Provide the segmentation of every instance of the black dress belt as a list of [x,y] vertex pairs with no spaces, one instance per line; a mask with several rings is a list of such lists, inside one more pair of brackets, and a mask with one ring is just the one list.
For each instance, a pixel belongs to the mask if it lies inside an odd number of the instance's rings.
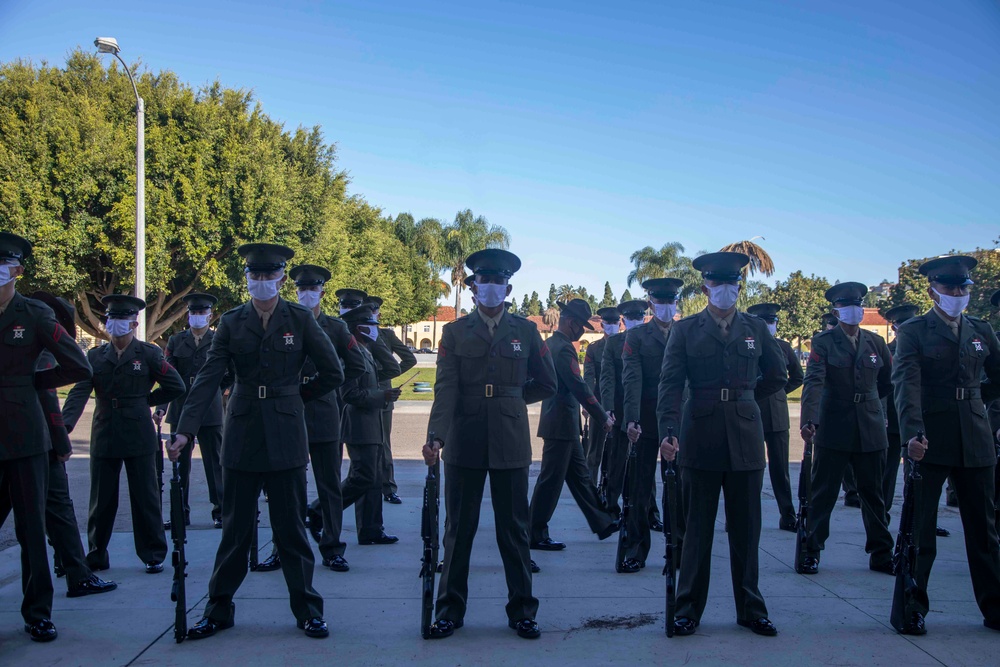
[[297,384],[293,385],[275,386],[274,387],[263,385],[253,386],[240,384],[236,384],[233,389],[233,395],[243,397],[263,399],[281,397],[296,396],[300,396],[300,386]]

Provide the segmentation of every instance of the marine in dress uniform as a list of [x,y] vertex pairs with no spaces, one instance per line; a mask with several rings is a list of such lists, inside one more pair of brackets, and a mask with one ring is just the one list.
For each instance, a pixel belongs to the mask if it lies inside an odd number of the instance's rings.
[[789,343],[777,337],[778,312],[782,306],[772,303],[763,303],[748,307],[747,312],[762,319],[782,351],[785,359],[788,378],[784,388],[767,397],[758,400],[767,452],[768,470],[774,496],[780,512],[779,529],[794,532],[796,524],[796,513],[793,503],[789,475],[789,418],[787,395],[802,385],[803,373],[800,363]]
[[67,430],[72,432],[93,392],[97,400],[91,429],[90,452],[91,487],[88,520],[88,564],[94,572],[110,568],[108,549],[118,508],[121,470],[124,466],[128,482],[135,551],[149,574],[162,573],[167,547],[161,512],[160,480],[157,471],[159,447],[150,408],[184,396],[185,385],[179,374],[165,359],[159,346],[136,339],[137,318],[146,305],[142,299],[125,295],[108,295],[101,299],[106,308],[105,330],[112,340],[88,351],[87,356],[93,371],[93,377],[75,384],[62,407]]
[[530,536],[532,549],[555,551],[564,549],[566,545],[550,538],[548,524],[556,508],[564,483],[570,490],[593,532],[603,541],[618,530],[617,518],[602,507],[584,455],[581,441],[580,406],[592,417],[593,428],[606,434],[612,430],[614,423],[581,375],[577,353],[573,343],[580,338],[585,328],[592,328],[590,305],[582,299],[574,299],[567,303],[557,302],[561,312],[558,330],[544,342],[556,371],[557,393],[543,400],[537,435],[544,440],[541,466],[530,503]]
[[[67,598],[109,592],[117,588],[117,583],[101,580],[87,566],[74,506],[70,495],[65,463],[72,455],[72,445],[65,427],[57,393],[54,388],[36,391],[46,419],[52,448],[49,454],[49,478],[45,509],[45,529],[54,551],[54,569],[57,577],[65,576],[67,580]],[[76,338],[75,310],[69,302],[46,292],[39,291],[32,294],[30,298],[42,302],[53,310],[57,321],[72,340]],[[4,523],[11,511],[10,480],[5,478],[0,485],[0,526]],[[45,349],[38,359],[37,372],[55,368],[55,358]]]
[[[188,329],[171,336],[168,341],[165,355],[166,361],[176,369],[185,383],[186,390],[190,389],[199,371],[206,361],[215,333],[209,326],[213,307],[218,301],[212,294],[192,293],[182,297],[187,306]],[[211,514],[214,528],[222,529],[222,469],[220,461],[221,456],[223,415],[222,392],[231,386],[234,376],[229,372],[224,378],[199,431],[196,435],[201,452],[210,501],[212,508]],[[181,454],[179,471],[182,482],[185,523],[190,524],[189,484],[193,446],[192,442]],[[158,407],[153,416],[156,423],[165,417],[171,431],[175,430],[186,400],[186,394],[167,405]],[[169,521],[164,525],[169,527]]]
[[923,634],[929,605],[927,585],[936,554],[935,528],[942,486],[949,476],[958,499],[973,590],[986,627],[1000,631],[1000,549],[995,521],[995,478],[996,454],[986,406],[1000,395],[1000,343],[991,326],[983,320],[964,315],[972,282],[968,274],[978,261],[970,256],[945,256],[925,262],[919,269],[929,280],[928,294],[936,304],[925,314],[911,318],[898,329],[892,380],[902,442],[906,445],[909,458],[918,462],[923,482],[915,503],[916,583],[918,590],[914,598],[919,609],[908,622],[904,633]]
[[650,304],[644,300],[630,300],[619,304],[618,309],[622,314],[624,330],[610,337],[602,353],[602,373],[600,383],[600,391],[602,403],[606,410],[610,411],[622,427],[613,429],[609,445],[611,449],[608,455],[608,476],[606,493],[608,509],[615,515],[620,514],[619,500],[622,494],[627,461],[628,441],[626,431],[627,425],[620,422],[624,411],[624,393],[622,385],[623,361],[623,351],[628,331],[644,322],[645,314]]
[[[656,412],[660,379],[665,349],[674,321],[677,298],[684,282],[675,278],[654,278],[643,282],[653,314],[652,319],[635,327],[627,333],[623,351],[623,367],[622,382],[624,397],[622,418],[626,425],[628,439],[634,443],[636,453],[635,480],[629,479],[632,510],[629,515],[628,538],[624,563],[617,565],[617,571],[624,573],[636,573],[644,566],[651,546],[650,530],[662,530],[662,523],[655,519],[657,455],[659,445],[657,416]],[[673,527],[681,541],[683,533],[683,510],[678,512],[680,526]]]
[[[21,551],[23,600],[21,610],[25,630],[33,641],[45,642],[56,639],[57,631],[51,620],[53,590],[45,539],[45,514],[51,441],[43,408],[38,399],[37,391],[51,389],[89,378],[92,371],[75,341],[57,321],[50,307],[39,301],[22,296],[15,290],[15,280],[24,273],[24,262],[31,256],[32,244],[20,236],[0,231],[0,408],[4,417],[0,420],[0,486],[7,485],[15,521],[15,532]],[[53,368],[38,371],[38,360],[44,350],[50,352],[57,362]]]
[[[887,525],[889,521],[889,512],[893,504],[896,490],[902,448],[898,420],[892,393],[884,398],[888,446],[883,479],[883,498],[885,506]],[[886,311],[883,316],[891,325],[893,332],[898,333],[898,328],[906,321],[918,314],[918,307],[911,304],[902,304]],[[895,357],[897,340],[895,338],[886,345],[891,356]]]
[[[333,345],[308,308],[280,299],[279,290],[286,279],[284,268],[294,251],[281,245],[260,243],[243,245],[237,250],[244,259],[251,301],[222,315],[207,361],[195,381],[176,429],[178,434],[167,450],[173,461],[199,430],[230,363],[235,364],[235,383],[227,406],[223,437],[223,529],[203,618],[189,629],[188,638],[205,638],[234,625],[235,605],[232,600],[247,574],[249,550],[257,517],[256,502],[263,488],[267,490],[269,511],[296,624],[308,637],[321,638],[330,634],[323,616],[323,599],[313,587],[314,557],[305,532],[306,494],[306,466],[309,454],[304,404],[336,389],[343,381],[343,369]],[[302,384],[302,370],[308,357],[316,367],[316,374],[308,384]]]
[[[602,330],[604,334],[602,338],[588,345],[585,355],[583,377],[591,391],[598,401],[602,401],[601,390],[601,375],[604,350],[610,337],[619,333],[621,316],[616,306],[598,309],[597,314],[601,319]],[[607,434],[597,427],[590,429],[588,440],[584,442],[584,453],[591,476],[592,483],[596,485],[599,479],[601,465],[604,455],[604,449]],[[608,406],[604,406],[607,411],[612,409]]]
[[463,625],[467,605],[470,556],[479,521],[485,481],[489,475],[497,538],[508,588],[507,618],[509,626],[524,638],[537,638],[541,632],[535,620],[539,601],[532,595],[529,542],[528,468],[531,462],[531,441],[526,405],[552,396],[558,388],[553,365],[534,322],[506,311],[503,299],[512,291],[508,279],[520,268],[520,260],[509,251],[490,249],[474,253],[465,262],[476,278],[477,310],[444,326],[438,355],[435,394],[428,428],[436,437],[423,448],[425,463],[434,464],[443,446],[445,465],[445,507],[444,558],[432,638],[447,637]]
[[[692,264],[704,277],[703,291],[710,302],[704,311],[673,324],[663,360],[657,411],[662,454],[668,461],[677,456],[681,470],[679,482],[686,522],[677,587],[677,616],[673,627],[677,636],[692,635],[700,622],[707,599],[720,491],[724,494],[737,624],[763,636],[777,635],[758,587],[758,559],[765,443],[757,400],[783,389],[787,381],[786,359],[761,319],[736,311],[742,271],[750,259],[742,253],[719,252],[698,256]],[[689,400],[682,402],[686,383],[690,385]],[[681,437],[667,438],[670,428]]]
[[831,514],[837,500],[845,469],[849,466],[854,470],[867,539],[865,546],[871,570],[893,575],[892,556],[893,540],[888,530],[882,488],[887,444],[884,412],[881,399],[891,392],[892,359],[883,337],[859,327],[863,314],[862,300],[868,289],[862,283],[846,282],[831,287],[824,294],[836,310],[840,325],[813,338],[803,386],[800,421],[802,438],[814,440],[811,519],[801,574],[818,573],[820,556],[829,535]]

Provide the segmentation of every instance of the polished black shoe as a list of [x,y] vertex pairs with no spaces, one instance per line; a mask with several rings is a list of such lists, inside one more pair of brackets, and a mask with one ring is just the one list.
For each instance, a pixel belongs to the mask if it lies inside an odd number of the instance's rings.
[[151,562],[145,564],[145,573],[150,574],[155,574],[162,573],[164,569],[162,563],[157,563]]
[[776,628],[772,622],[766,617],[762,617],[753,621],[737,620],[738,626],[749,628],[753,633],[764,636],[776,636],[778,633]]
[[815,557],[807,556],[802,559],[801,567],[797,570],[799,574],[813,575],[818,573],[819,559]]
[[188,629],[187,639],[200,639],[210,637],[216,634],[217,631],[232,628],[234,625],[234,619],[223,622],[204,617],[193,626]]
[[389,535],[382,533],[379,537],[365,540],[359,540],[359,545],[389,545],[397,543],[399,540],[398,536]]
[[321,542],[323,533],[323,521],[321,513],[311,508],[307,508],[306,519],[306,524],[310,534],[317,544]]
[[793,516],[791,517],[782,517],[779,521],[779,529],[785,531],[792,532],[796,532],[797,519]]
[[436,573],[440,573],[439,574],[443,572],[443,564],[444,566],[443,560],[440,560],[437,565],[436,568]]
[[699,622],[687,617],[679,617],[674,620],[674,636],[688,636],[694,634],[699,624]]
[[430,627],[429,639],[439,639],[449,637],[453,634],[455,630],[463,627],[463,621],[453,621],[441,619],[434,622]]
[[268,572],[277,570],[281,568],[281,564],[280,557],[276,554],[272,554],[265,560],[259,563],[255,571],[260,572]]
[[67,597],[72,598],[109,592],[115,590],[117,586],[116,582],[105,581],[92,574],[89,578],[69,587],[67,593]]
[[383,495],[384,502],[391,504],[398,505],[402,504],[402,501],[398,495],[393,493]]
[[305,621],[297,621],[297,628],[304,630],[306,636],[312,638],[325,638],[330,635],[327,623],[320,617],[315,617]]
[[950,537],[950,531],[942,527],[937,526],[935,530],[936,536],[941,537]]
[[604,529],[597,533],[598,539],[602,541],[618,533],[620,529],[618,521],[615,521],[610,524]]
[[540,637],[541,632],[537,623],[532,619],[526,618],[516,622],[509,620],[509,628],[516,630],[519,637],[527,639],[536,639]]
[[895,573],[892,561],[890,560],[877,564],[870,564],[870,570],[881,573],[889,575],[894,575]]
[[222,527],[222,519],[220,518],[214,518],[213,521],[213,527],[216,529],[221,529]]
[[650,523],[650,530],[656,532],[662,532],[664,527],[662,521],[655,520]]
[[66,573],[64,568],[59,564],[54,564],[54,573],[57,578],[63,577]]
[[53,623],[48,619],[42,619],[33,623],[24,625],[25,632],[29,634],[32,641],[39,642],[48,642],[56,639],[58,635],[57,631]]
[[852,497],[846,497],[845,495],[844,504],[845,507],[858,508],[862,507],[859,498],[851,496]]
[[927,633],[924,616],[919,612],[913,612],[909,623],[906,624],[900,632],[900,634],[909,635],[924,635]]
[[[541,569],[540,568],[532,558],[530,561],[530,569],[533,574],[538,573],[540,573]],[[439,572],[441,571],[440,569]]]
[[322,563],[324,567],[327,567],[332,570],[338,572],[347,572],[350,568],[346,560],[343,556],[337,555],[330,559],[323,559]]
[[988,628],[996,631],[1000,631],[1000,620],[994,620],[984,619],[983,625]]
[[163,522],[163,526],[164,530],[169,532],[170,531],[172,526],[172,522],[169,520],[167,520]]
[[547,551],[559,551],[565,549],[566,545],[563,543],[555,541],[550,538],[545,538],[545,539],[531,543],[530,546],[531,549]]
[[617,565],[616,570],[619,573],[636,573],[644,566],[637,559],[626,559]]

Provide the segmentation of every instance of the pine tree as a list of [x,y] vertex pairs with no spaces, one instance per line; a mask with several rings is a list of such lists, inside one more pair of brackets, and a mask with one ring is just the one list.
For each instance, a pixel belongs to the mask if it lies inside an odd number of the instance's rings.
[[603,297],[599,304],[599,308],[612,307],[617,305],[609,282],[605,282],[604,291]]

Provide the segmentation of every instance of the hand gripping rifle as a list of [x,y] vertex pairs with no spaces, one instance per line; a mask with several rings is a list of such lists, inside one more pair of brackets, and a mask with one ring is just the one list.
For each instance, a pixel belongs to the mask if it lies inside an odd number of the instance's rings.
[[[896,577],[889,623],[901,634],[910,634],[917,630],[914,624],[914,614],[918,613],[917,602],[927,605],[926,593],[919,590],[915,578],[917,549],[914,538],[914,529],[916,514],[916,504],[921,491],[922,479],[919,469],[919,462],[908,459],[910,463],[908,473],[905,478],[899,529],[893,556],[893,564]],[[923,440],[924,431],[917,431],[917,440]]]
[[175,602],[175,613],[174,636],[176,642],[180,643],[185,639],[187,632],[186,601],[186,593],[185,584],[187,560],[185,551],[186,537],[186,530],[184,518],[183,487],[180,475],[178,462],[173,462],[170,486],[171,537],[173,544],[172,563],[174,572],[171,593],[171,601]]
[[627,459],[622,495],[622,511],[620,520],[619,535],[615,566],[618,573],[623,572],[627,544],[629,540],[628,521],[631,508],[631,485],[635,482],[636,472],[636,445],[629,440]]
[[[421,534],[423,541],[423,552],[421,560],[422,596],[421,632],[423,639],[431,638],[431,627],[433,623],[435,574],[437,569],[439,545],[440,461],[436,461],[433,465],[428,466],[424,489],[421,524]],[[433,445],[435,435],[432,430],[428,435],[428,442]]]
[[[674,634],[674,623],[676,611],[676,569],[675,558],[680,555],[675,555],[675,549],[673,532],[676,522],[677,481],[674,462],[661,459],[661,474],[663,485],[663,507],[662,511],[664,522],[663,532],[665,539],[665,563],[663,573],[666,577],[666,624],[665,628],[667,637],[672,638]],[[668,427],[668,438],[673,438],[673,427]]]
[[[800,472],[798,487],[799,508],[796,521],[796,540],[795,545],[794,568],[797,573],[803,573],[803,560],[808,555],[807,538],[810,527],[809,511],[811,502],[813,439],[809,438],[804,441],[803,457]],[[813,422],[809,420],[806,425],[812,426]]]

